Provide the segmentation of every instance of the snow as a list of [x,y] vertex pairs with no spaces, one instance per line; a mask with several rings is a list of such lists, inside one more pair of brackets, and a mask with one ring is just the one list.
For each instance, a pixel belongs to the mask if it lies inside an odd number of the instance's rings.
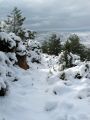
[[8,58],[12,61],[12,64],[16,64],[14,63],[17,62],[16,54],[14,53],[12,53],[8,52],[7,54]]
[[[90,120],[90,61],[86,62],[80,62],[79,57],[79,56],[71,54],[73,57],[73,61],[77,66],[67,69],[63,70],[65,71],[60,71],[59,66],[60,68],[60,62],[59,64],[60,56],[62,55],[56,56],[50,56],[46,54],[39,53],[41,54],[38,55],[36,51],[37,50],[38,42],[30,41],[29,40],[30,45],[29,43],[31,58],[30,55],[27,59],[30,67],[28,70],[24,70],[19,67],[16,65],[14,65],[15,61],[17,61],[16,57],[14,53],[8,53],[0,52],[0,89],[1,87],[5,88],[6,86],[5,82],[7,81],[9,85],[9,90],[6,96],[4,97],[0,97],[0,120]],[[40,57],[40,64],[31,62],[32,57],[36,57],[36,58]],[[18,50],[22,50],[24,51],[26,50],[22,43],[19,40],[19,45]],[[64,72],[65,74],[65,80],[60,79],[60,77]],[[80,74],[81,78],[75,77],[78,74]],[[31,49],[30,44],[33,43],[33,47]],[[13,62],[10,61],[11,58]],[[19,81],[14,81],[16,79]],[[14,36],[14,33],[13,35],[10,36]]]
[[25,46],[24,46],[22,41],[20,37],[15,35],[14,33],[9,33],[9,37],[10,36],[12,40],[16,42],[16,45],[18,43],[17,49],[16,50],[18,55],[22,56],[26,54],[26,50]]
[[16,52],[17,50],[17,54],[21,56],[26,55],[26,49],[22,42],[18,43],[18,46]]
[[[42,64],[32,63],[31,63],[29,58],[28,57],[28,61],[30,65],[30,69],[26,71],[18,67],[17,66],[13,68],[14,72],[20,80],[16,82],[9,82],[9,86],[10,86],[8,95],[4,98],[0,98],[0,120],[4,120],[2,119],[9,120],[35,120],[61,120],[90,120],[90,96],[89,98],[90,92],[90,80],[84,77],[80,80],[76,79],[74,79],[73,74],[75,74],[75,71],[79,71],[78,70],[84,74],[86,74],[82,72],[82,68],[83,66],[85,70],[85,65],[81,65],[65,70],[66,73],[69,74],[71,73],[71,76],[67,76],[69,80],[67,81],[63,81],[59,79],[58,80],[58,76],[59,72],[55,71],[54,73],[52,70],[52,74],[49,78],[53,77],[55,82],[52,83],[54,84],[48,84],[47,79],[48,79],[49,71],[52,68],[48,66],[48,62],[53,56],[42,55]],[[50,66],[53,65],[57,64],[57,63],[54,58],[50,63]],[[55,94],[55,90],[56,92],[58,94]],[[89,70],[87,73],[88,74]]]
[[41,47],[40,43],[35,40],[30,39],[28,42],[28,48],[27,52],[28,56],[30,56],[31,61],[33,62],[37,61],[36,62],[40,63],[41,61],[41,52],[40,47]]
[[0,32],[0,40],[3,41],[4,41],[9,44],[9,48],[12,48],[16,46],[16,45],[15,41],[11,39],[11,38],[8,34],[4,32]]
[[21,39],[18,35],[17,37],[14,33],[9,33],[9,35],[14,41],[19,42],[21,41]]
[[48,101],[45,106],[45,111],[50,111],[54,110],[57,106],[57,102],[55,101]]
[[[2,87],[3,88],[6,88],[7,77],[6,76],[8,72],[9,72],[12,65],[12,64],[6,54],[0,51],[0,91]],[[14,77],[14,76],[13,75],[13,77]]]

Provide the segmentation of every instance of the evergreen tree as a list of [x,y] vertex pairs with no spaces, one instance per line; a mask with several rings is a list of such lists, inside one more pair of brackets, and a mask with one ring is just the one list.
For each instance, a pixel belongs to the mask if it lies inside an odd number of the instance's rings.
[[62,66],[62,70],[65,70],[63,69],[67,68],[73,67],[73,58],[71,54],[69,54],[71,53],[67,51],[63,51],[61,54],[60,59],[59,61]]
[[81,58],[83,58],[83,60],[90,61],[90,48],[86,48],[82,54]]
[[61,45],[60,38],[58,38],[56,34],[52,34],[52,35],[49,39],[49,40],[44,42],[42,45],[42,51],[45,53],[52,55],[58,55],[61,51]]
[[48,43],[49,42],[45,41],[42,43],[42,47],[40,48],[42,48],[42,52],[45,53],[49,54],[48,53]]
[[71,35],[68,39],[64,45],[64,50],[70,52],[74,54],[76,54],[80,56],[81,60],[85,60],[87,55],[86,56],[87,50],[86,52],[86,47],[80,43],[80,41],[79,37],[75,34],[73,35]]
[[22,14],[21,10],[19,10],[16,6],[8,17],[6,21],[5,21],[8,26],[8,31],[10,32],[14,32],[15,34],[19,34],[18,33],[22,28],[23,23],[25,19],[26,18],[22,16]]
[[69,40],[67,40],[64,45],[64,48],[62,48],[66,51],[70,52],[71,51],[70,44]]
[[72,34],[69,38],[70,46],[70,52],[74,53],[75,54],[79,54],[80,56],[81,52],[83,52],[84,48],[84,47],[80,42],[80,41],[79,37],[75,34],[73,36]]

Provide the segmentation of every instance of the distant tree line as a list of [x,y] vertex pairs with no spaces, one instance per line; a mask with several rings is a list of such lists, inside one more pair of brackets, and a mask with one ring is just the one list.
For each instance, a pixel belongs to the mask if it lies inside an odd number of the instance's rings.
[[50,55],[58,55],[58,54],[62,52],[60,51],[64,51],[64,59],[66,59],[66,62],[68,58],[66,57],[71,54],[70,53],[76,54],[80,56],[81,61],[85,61],[86,60],[90,61],[90,48],[88,48],[82,44],[80,43],[80,39],[76,34],[70,35],[70,36],[64,44],[65,45],[62,45],[59,37],[58,38],[56,34],[53,34],[48,40],[43,42],[42,45],[42,52],[45,53],[49,54]]

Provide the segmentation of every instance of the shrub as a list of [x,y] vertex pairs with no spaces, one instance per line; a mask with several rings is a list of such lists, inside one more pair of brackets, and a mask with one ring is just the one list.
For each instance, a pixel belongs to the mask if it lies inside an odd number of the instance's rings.
[[49,42],[45,41],[42,43],[42,47],[40,48],[42,48],[42,52],[45,53],[49,54],[48,53],[48,46],[49,48],[48,43]]
[[67,51],[65,51],[61,53],[59,60],[59,62],[61,66],[61,70],[65,70],[63,69],[67,68],[73,67],[73,58],[71,54]]
[[58,38],[56,34],[52,34],[52,36],[47,40],[49,41],[44,41],[42,45],[42,49],[43,53],[46,53],[52,55],[58,55],[61,51],[61,45],[60,38]]
[[32,63],[36,62],[37,63],[41,63],[41,47],[40,43],[34,40],[29,40],[28,42],[27,49],[27,53],[28,57],[30,57]]

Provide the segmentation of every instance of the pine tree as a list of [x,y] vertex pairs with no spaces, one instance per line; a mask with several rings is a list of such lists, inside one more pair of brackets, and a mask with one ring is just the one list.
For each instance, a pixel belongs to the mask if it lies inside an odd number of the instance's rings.
[[5,21],[8,26],[8,31],[10,32],[14,32],[17,36],[18,33],[22,28],[23,23],[25,19],[26,18],[22,16],[22,14],[21,10],[19,10],[16,6],[8,17],[6,21]]
[[61,52],[59,63],[60,65],[61,63],[61,70],[65,70],[63,69],[67,68],[73,67],[73,58],[70,52],[69,52],[65,50],[66,51]]
[[42,45],[42,51],[45,53],[52,55],[58,55],[61,51],[61,46],[62,48],[60,38],[58,38],[56,34],[52,34],[52,36],[49,36],[51,37],[47,40],[49,41],[44,41]]
[[70,36],[66,42],[65,41],[64,48],[62,48],[66,51],[71,52],[71,53],[79,55],[81,59],[81,60],[85,61],[83,60],[87,59],[87,52],[89,51],[86,51],[86,47],[82,44],[81,45],[79,37],[75,34],[71,35]]

